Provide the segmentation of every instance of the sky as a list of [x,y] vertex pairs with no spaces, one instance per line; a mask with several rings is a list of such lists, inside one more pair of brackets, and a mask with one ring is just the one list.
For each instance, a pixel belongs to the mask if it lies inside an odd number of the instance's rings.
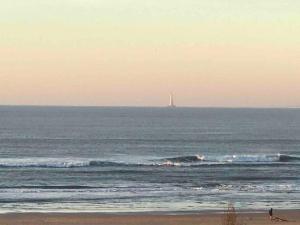
[[180,106],[211,107],[300,107],[300,0],[136,0],[0,0],[0,105],[75,105],[108,106],[164,106],[168,104],[169,93],[173,91],[176,104]]

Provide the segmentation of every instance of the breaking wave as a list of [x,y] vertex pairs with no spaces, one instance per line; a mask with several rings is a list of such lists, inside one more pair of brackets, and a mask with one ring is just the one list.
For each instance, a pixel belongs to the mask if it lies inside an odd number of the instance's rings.
[[195,162],[204,161],[205,159],[206,158],[202,155],[196,155],[194,156],[182,156],[170,158],[166,158],[166,160],[173,162],[182,163],[186,163]]
[[237,165],[262,164],[260,165],[279,163],[300,162],[300,156],[296,156],[281,154],[266,155],[262,154],[257,154],[255,155],[230,155],[211,157],[207,157],[202,155],[188,156],[182,156],[165,158],[158,160],[154,160],[142,163],[132,163],[108,161],[103,160],[80,158],[23,158],[19,159],[11,158],[4,158],[0,159],[0,168],[8,168],[12,167],[19,168],[24,168],[28,167],[33,168],[65,168],[88,167],[129,167],[152,166],[191,166],[220,165]]
[[76,159],[68,158],[34,158],[14,159],[11,158],[7,159],[1,159],[0,162],[0,168],[7,167],[27,167],[36,168],[34,167],[41,168],[66,168],[87,167],[106,167],[113,166],[111,167],[120,166],[126,166],[130,164],[128,164],[119,162],[115,162],[96,160],[81,158]]
[[296,161],[300,161],[300,156],[296,156],[284,155],[279,154],[279,161],[283,162]]
[[166,158],[165,160],[166,162],[179,163],[199,163],[203,162],[220,163],[255,163],[253,162],[261,163],[266,162],[264,163],[273,162],[283,162],[300,161],[300,156],[295,156],[280,154],[275,154],[271,155],[261,154],[246,155],[240,154],[242,155],[230,155],[220,156],[210,157],[206,157],[202,155],[190,156],[185,156],[170,158]]

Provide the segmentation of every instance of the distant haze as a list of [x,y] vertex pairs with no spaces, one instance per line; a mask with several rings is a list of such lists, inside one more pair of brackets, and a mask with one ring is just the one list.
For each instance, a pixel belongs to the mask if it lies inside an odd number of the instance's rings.
[[0,104],[27,105],[92,105],[115,106],[121,105],[134,106],[164,106],[168,104],[170,91],[174,93],[175,104],[179,106],[278,107],[289,107],[300,106],[300,0],[294,0],[167,0],[111,0],[0,0]]

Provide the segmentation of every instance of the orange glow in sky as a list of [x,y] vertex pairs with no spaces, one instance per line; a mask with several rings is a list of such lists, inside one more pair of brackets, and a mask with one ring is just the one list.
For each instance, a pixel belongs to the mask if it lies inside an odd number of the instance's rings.
[[99,1],[89,0],[63,0],[59,1],[47,0],[14,0],[8,1],[0,0],[0,105],[61,105],[138,106],[164,106],[168,104],[169,93],[174,92],[176,104],[180,106],[268,107],[300,107],[300,1],[292,0],[255,0],[251,1],[229,0],[184,0],[145,1],[131,0]]

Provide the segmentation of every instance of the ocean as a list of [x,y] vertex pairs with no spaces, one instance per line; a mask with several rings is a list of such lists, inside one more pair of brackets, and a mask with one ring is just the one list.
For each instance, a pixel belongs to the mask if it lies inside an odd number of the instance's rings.
[[244,210],[258,210],[272,207],[278,209],[300,209],[300,109],[244,109],[198,108],[71,107],[50,107],[0,106],[0,213],[15,212],[90,212],[113,213],[148,212],[196,212],[204,210],[223,210],[230,201],[238,208]]

